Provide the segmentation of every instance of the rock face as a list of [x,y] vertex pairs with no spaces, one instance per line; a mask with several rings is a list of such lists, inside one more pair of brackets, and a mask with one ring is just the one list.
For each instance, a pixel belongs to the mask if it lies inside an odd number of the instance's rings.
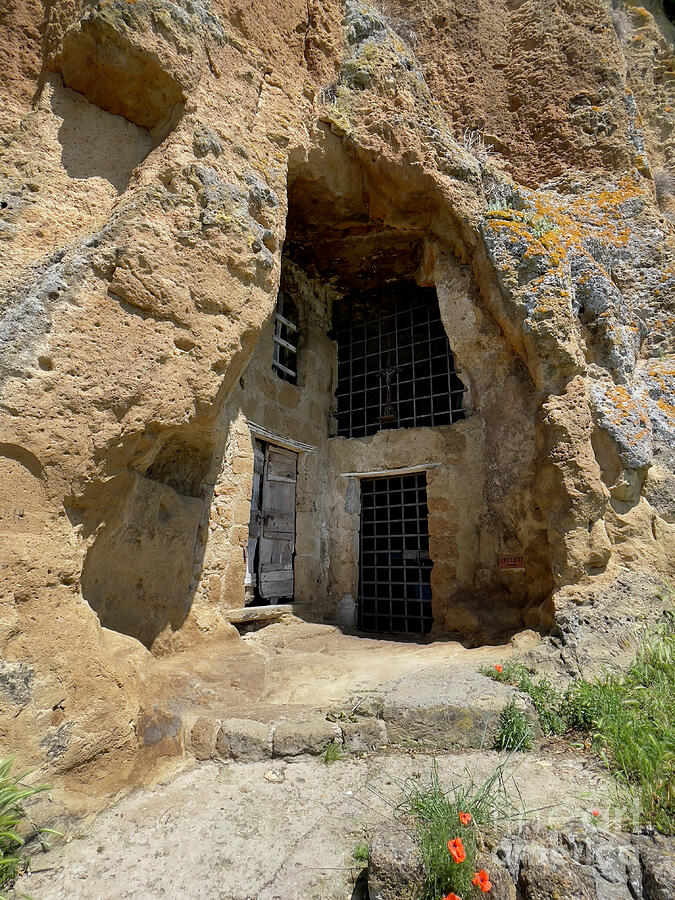
[[424,868],[421,850],[413,835],[402,825],[388,823],[371,835],[368,868],[368,889],[371,900],[419,900],[424,879]]
[[[3,102],[0,111],[0,237],[3,247],[0,293],[0,659],[0,743],[87,789],[99,760],[106,759],[112,784],[132,777],[140,748],[153,759],[176,746],[173,725],[148,742],[141,724],[175,688],[153,668],[155,657],[238,637],[222,612],[243,605],[254,454],[249,422],[313,448],[300,454],[297,486],[296,601],[313,616],[333,621],[358,593],[359,487],[347,474],[427,465],[433,628],[480,643],[526,627],[552,632],[567,671],[588,667],[599,632],[618,639],[659,606],[663,580],[674,575],[673,313],[672,26],[659,5],[606,0],[390,3],[236,0],[50,0],[14,0],[0,11]],[[359,293],[377,292],[387,283],[433,287],[465,396],[467,417],[443,428],[393,429],[359,440],[330,437],[337,362],[329,314]],[[284,383],[270,372],[275,310],[280,282],[302,299],[300,384]],[[513,571],[499,567],[500,558],[522,560]]]
[[576,822],[570,822],[563,831],[555,832],[534,824],[528,824],[520,835],[506,837],[497,848],[497,857],[502,860],[523,897],[544,900],[561,896],[587,897],[591,900],[614,900],[637,898],[651,900],[671,893],[673,885],[673,840],[658,838],[619,836]]
[[[583,900],[656,900],[673,894],[673,839],[612,834],[572,820],[563,830],[555,831],[535,822],[529,822],[517,833],[503,838],[492,857],[483,854],[476,863],[489,871],[492,884],[491,895],[500,900],[558,900],[563,897]],[[397,823],[384,823],[371,834],[368,876],[371,896],[387,900],[420,896],[424,880],[424,872],[414,834]]]

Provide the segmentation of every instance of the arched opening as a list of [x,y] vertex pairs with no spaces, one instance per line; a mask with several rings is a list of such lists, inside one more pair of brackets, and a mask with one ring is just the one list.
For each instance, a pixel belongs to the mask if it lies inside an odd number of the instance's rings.
[[[315,148],[289,172],[287,225],[277,305],[231,398],[229,417],[240,416],[250,429],[246,461],[236,465],[252,478],[251,502],[236,524],[246,530],[248,542],[240,604],[294,603],[294,610],[306,619],[339,623],[367,632],[412,638],[446,632],[471,642],[500,641],[526,626],[545,628],[549,624],[551,579],[545,521],[536,504],[537,452],[534,429],[537,403],[529,376],[485,308],[470,269],[434,238],[430,198],[374,183],[337,137],[324,129]],[[282,476],[265,461],[276,446],[289,473],[282,488],[274,481]]]

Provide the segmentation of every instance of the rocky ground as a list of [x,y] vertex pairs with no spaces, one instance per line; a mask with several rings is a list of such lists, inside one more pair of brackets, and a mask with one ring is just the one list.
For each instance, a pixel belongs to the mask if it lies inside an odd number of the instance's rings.
[[[163,784],[133,794],[99,815],[89,826],[67,833],[65,844],[34,858],[32,874],[19,880],[16,894],[27,893],[38,900],[116,898],[120,900],[188,897],[227,900],[343,900],[364,896],[359,878],[363,867],[350,856],[358,844],[368,840],[369,832],[392,818],[405,778],[427,778],[435,757],[442,780],[448,785],[472,773],[477,780],[488,776],[503,758],[490,751],[431,755],[419,752],[394,750],[361,758],[349,757],[330,764],[311,757],[250,763],[207,762],[191,766]],[[612,819],[611,787],[597,763],[578,753],[545,748],[520,757],[509,766],[514,803],[545,823],[559,825],[576,816],[592,822],[590,809],[599,808],[604,825]]]

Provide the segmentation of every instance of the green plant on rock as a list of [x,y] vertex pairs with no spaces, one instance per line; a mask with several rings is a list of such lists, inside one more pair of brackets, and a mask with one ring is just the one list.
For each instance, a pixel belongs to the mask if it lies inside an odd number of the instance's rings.
[[533,235],[539,239],[548,233],[557,230],[556,224],[544,216],[535,216],[528,220],[528,224]]
[[403,785],[404,799],[396,811],[414,822],[421,847],[425,876],[422,900],[439,900],[452,891],[466,900],[483,895],[476,883],[484,878],[489,879],[488,873],[478,868],[478,855],[482,832],[500,822],[514,818],[514,807],[506,788],[507,760],[482,782],[477,782],[470,776],[464,784],[453,785],[446,791],[441,784],[435,761],[428,782],[424,783],[416,778],[408,778]]
[[537,712],[540,724],[544,733],[562,734],[566,729],[566,722],[561,712],[562,695],[545,676],[534,680],[531,672],[521,663],[515,660],[509,660],[502,666],[496,667],[482,667],[481,672],[495,680],[515,686],[520,691],[529,695]]
[[13,757],[0,760],[0,888],[11,885],[28,863],[27,857],[20,856],[19,852],[25,841],[25,837],[21,832],[32,828],[34,834],[57,833],[49,829],[35,829],[25,811],[23,802],[35,795],[49,789],[49,785],[29,786],[23,783],[28,771],[17,775],[12,775],[12,769],[15,761]]
[[[548,733],[581,732],[589,735],[596,750],[603,758],[609,770],[632,797],[642,824],[650,825],[665,834],[675,834],[675,718],[672,714],[675,704],[675,616],[670,611],[659,626],[643,638],[627,671],[623,673],[609,672],[591,681],[580,678],[573,680],[562,695],[545,677],[536,679],[521,662],[510,660],[502,665],[482,668],[482,672],[495,680],[513,685],[530,696],[537,711],[543,731]],[[505,727],[515,733],[510,712]]]
[[340,747],[335,741],[331,741],[325,748],[323,760],[325,764],[330,764],[339,760],[342,756]]
[[511,209],[509,202],[505,199],[498,199],[493,201],[488,201],[487,208],[486,212],[498,212],[505,211]]
[[352,857],[358,864],[367,865],[369,858],[369,845],[364,842],[359,842],[352,852]]
[[494,745],[495,749],[502,751],[524,751],[532,748],[534,730],[532,724],[522,711],[518,709],[514,697],[501,712],[499,720],[499,726]]
[[675,722],[673,716],[675,705],[675,623],[671,614],[654,633],[643,641],[628,671],[624,674],[608,674],[590,683],[579,680],[570,687],[565,699],[569,724],[591,733],[594,744],[602,753],[610,770],[633,795],[643,824],[649,824],[665,834],[675,834]]

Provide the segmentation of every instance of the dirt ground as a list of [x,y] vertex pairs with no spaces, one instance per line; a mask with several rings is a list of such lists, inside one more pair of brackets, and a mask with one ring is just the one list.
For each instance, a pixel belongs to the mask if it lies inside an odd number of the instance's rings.
[[[479,780],[490,774],[503,758],[491,751],[431,755],[393,750],[363,758],[345,758],[331,764],[310,757],[254,763],[212,762],[191,765],[165,783],[132,794],[98,816],[86,829],[67,835],[65,843],[33,858],[33,873],[19,881],[16,894],[27,893],[37,900],[149,900],[184,897],[223,900],[349,900],[361,897],[358,878],[362,868],[350,856],[358,843],[366,839],[369,828],[392,816],[406,778],[428,778],[435,757],[441,779],[447,785],[472,776]],[[590,820],[590,809],[598,807],[604,825],[611,821],[611,787],[596,763],[577,753],[550,745],[535,752],[518,756],[509,763],[509,789],[516,807],[553,824],[577,817]]]

